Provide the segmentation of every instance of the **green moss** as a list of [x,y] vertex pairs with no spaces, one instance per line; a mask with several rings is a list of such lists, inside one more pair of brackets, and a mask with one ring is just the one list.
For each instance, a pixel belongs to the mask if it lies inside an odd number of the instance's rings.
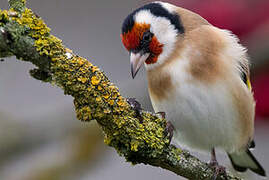
[[178,148],[173,148],[171,151],[171,158],[172,156],[175,160],[176,158],[176,161],[179,161],[181,159],[180,156],[182,154],[182,150]]
[[25,8],[26,0],[9,0],[10,8],[11,8],[19,12],[23,12]]
[[101,126],[105,134],[105,143],[116,148],[117,151],[128,158],[132,152],[139,153],[143,156],[154,157],[163,153],[163,149],[168,145],[168,139],[164,135],[164,129],[167,121],[153,116],[149,113],[143,113],[143,122],[141,123],[139,119],[135,118],[136,114],[130,107],[126,100],[121,96],[117,87],[111,83],[99,68],[93,65],[84,58],[74,55],[69,49],[65,48],[60,40],[50,34],[50,30],[46,25],[41,18],[36,17],[31,10],[26,8],[24,12],[18,17],[11,18],[22,26],[29,30],[29,34],[35,41],[34,45],[41,56],[47,56],[50,61],[50,66],[49,73],[53,75],[50,82],[55,84],[62,88],[66,94],[73,96],[77,117],[80,121],[88,121],[95,119]]
[[8,11],[6,10],[1,11],[0,9],[0,26],[2,26],[9,21]]

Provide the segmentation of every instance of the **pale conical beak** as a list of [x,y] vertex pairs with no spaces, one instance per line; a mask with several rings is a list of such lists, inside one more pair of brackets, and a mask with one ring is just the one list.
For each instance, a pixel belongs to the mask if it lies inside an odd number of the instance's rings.
[[136,53],[131,52],[130,56],[131,70],[132,76],[134,79],[136,75],[139,70],[143,64],[147,59],[149,57],[150,53],[143,54],[139,53],[139,52],[135,54]]

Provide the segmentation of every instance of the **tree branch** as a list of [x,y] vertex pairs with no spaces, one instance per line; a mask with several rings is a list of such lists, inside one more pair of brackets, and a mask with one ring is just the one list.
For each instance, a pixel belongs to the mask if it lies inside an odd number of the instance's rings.
[[[160,118],[153,114],[142,110],[142,120],[137,118],[136,113],[128,103],[125,98],[121,96],[117,87],[111,83],[101,70],[82,57],[76,55],[70,50],[63,46],[59,39],[50,34],[50,30],[43,21],[30,10],[25,7],[25,0],[9,0],[10,6],[9,10],[0,11],[0,57],[4,58],[12,55],[16,56],[18,60],[29,61],[38,67],[38,69],[31,70],[30,73],[34,78],[57,85],[63,89],[65,94],[70,95],[74,98],[74,103],[78,120],[87,121],[96,120],[104,132],[106,144],[115,148],[118,153],[134,164],[142,163],[164,168],[189,179],[212,179],[213,175],[213,171],[207,164],[200,161],[188,153],[169,144],[169,141],[164,134],[166,123],[165,119]],[[234,176],[228,172],[228,179],[241,179]],[[221,175],[218,179],[225,179]]]

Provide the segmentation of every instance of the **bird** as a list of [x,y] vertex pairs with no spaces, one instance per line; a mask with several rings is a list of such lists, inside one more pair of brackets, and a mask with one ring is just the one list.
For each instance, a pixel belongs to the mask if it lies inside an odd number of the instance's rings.
[[224,150],[227,154],[235,170],[243,173],[248,169],[262,176],[266,176],[266,172],[251,152],[250,149],[255,147],[254,138],[254,128],[255,102],[250,81],[249,58],[246,48],[240,44],[238,37],[228,30],[218,28],[214,26],[201,16],[189,10],[166,2],[157,1],[146,4],[131,13],[123,20],[121,36],[122,43],[129,53],[132,77],[135,78],[139,70],[144,64],[146,71],[148,90],[152,105],[155,112],[164,112],[167,120],[172,123],[174,133],[173,139],[178,145],[202,152],[211,153],[211,159],[209,164],[215,167],[222,167],[218,164],[215,152],[216,148]]

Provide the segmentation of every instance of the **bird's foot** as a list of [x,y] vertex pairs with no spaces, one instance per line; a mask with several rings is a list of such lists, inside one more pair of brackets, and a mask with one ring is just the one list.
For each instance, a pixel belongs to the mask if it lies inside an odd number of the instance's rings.
[[165,136],[168,136],[169,142],[169,146],[173,137],[173,132],[175,128],[174,127],[173,125],[169,120],[166,125],[165,132]]
[[141,114],[142,112],[142,108],[140,103],[134,98],[128,98],[126,99],[127,101],[134,110],[135,110],[136,114],[136,119],[137,117],[140,121],[141,124],[143,122],[143,118]]
[[164,112],[157,112],[156,114],[161,116],[161,118],[165,119],[166,115],[166,113]]
[[[169,140],[169,146],[173,137],[174,126],[173,125],[169,120],[166,125],[165,132],[164,132],[166,137],[167,135]],[[166,115],[166,113],[164,112],[157,112],[159,113],[155,113],[161,116],[161,118],[165,119]]]
[[213,161],[211,160],[208,164],[212,169],[213,167],[214,173],[214,174],[212,178],[212,180],[216,180],[219,176],[222,176],[226,179],[228,179],[226,171],[226,168],[223,166],[219,165],[217,161],[213,160]]

